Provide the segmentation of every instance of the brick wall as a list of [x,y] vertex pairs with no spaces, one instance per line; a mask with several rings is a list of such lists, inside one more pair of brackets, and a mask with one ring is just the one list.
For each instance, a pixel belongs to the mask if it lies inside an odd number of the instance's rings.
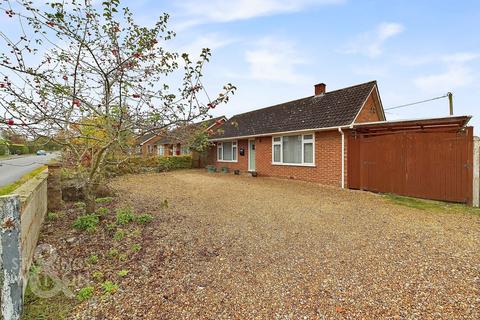
[[380,111],[378,100],[376,96],[377,96],[375,92],[373,92],[368,98],[364,106],[357,117],[355,123],[372,122],[381,120],[381,115],[380,117],[381,109]]
[[[315,167],[296,166],[288,165],[276,165],[272,164],[272,136],[255,138],[256,150],[256,170],[259,176],[270,176],[311,181],[329,185],[341,186],[341,136],[339,131],[332,131],[320,131],[315,133]],[[245,152],[244,156],[238,155],[238,162],[220,162],[215,160],[213,164],[218,168],[227,167],[231,170],[237,169],[243,172],[248,171],[248,140],[238,140],[238,148],[244,148]],[[346,163],[347,139],[345,136],[345,181],[347,181]],[[212,159],[217,159],[216,154],[216,146],[210,150]]]
[[[214,160],[213,166],[214,164],[217,168],[226,167],[232,170],[248,171],[248,140],[238,140],[237,145],[237,156],[238,162],[225,162],[217,161],[217,148],[216,143],[213,148],[210,149],[211,154],[210,158]],[[245,151],[244,156],[241,156],[239,151],[242,147]]]

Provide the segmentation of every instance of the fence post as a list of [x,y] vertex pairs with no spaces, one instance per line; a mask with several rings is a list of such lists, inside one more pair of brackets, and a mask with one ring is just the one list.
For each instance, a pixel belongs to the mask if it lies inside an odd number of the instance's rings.
[[475,207],[479,207],[480,203],[480,152],[480,138],[475,136],[473,139],[473,186],[472,205]]
[[20,207],[20,198],[18,195],[0,196],[0,246],[1,292],[1,314],[4,320],[16,320],[20,319],[23,302],[23,282],[21,274],[21,258]]

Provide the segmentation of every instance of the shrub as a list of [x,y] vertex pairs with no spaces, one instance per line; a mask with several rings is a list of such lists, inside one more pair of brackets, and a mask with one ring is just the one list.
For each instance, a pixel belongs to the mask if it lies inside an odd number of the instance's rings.
[[92,276],[94,279],[95,280],[99,282],[99,281],[103,280],[104,276],[104,274],[103,273],[99,271],[94,271],[96,272],[93,272]]
[[79,230],[86,231],[94,231],[99,223],[99,219],[97,215],[95,214],[87,214],[78,217],[73,224],[73,227]]
[[125,225],[135,220],[135,216],[131,208],[122,208],[117,210],[116,219],[117,224],[120,225]]
[[108,294],[115,293],[118,289],[118,285],[114,283],[111,281],[106,281],[101,285],[104,292],[104,293]]
[[1,140],[0,143],[0,156],[8,154],[8,150],[9,150],[7,145],[6,144],[2,144]]
[[125,236],[126,234],[124,230],[120,229],[116,231],[113,237],[114,239],[114,240],[118,241],[122,240]]
[[131,248],[133,252],[139,252],[141,249],[141,245],[139,244],[133,244]]
[[99,260],[98,255],[94,254],[93,254],[89,256],[87,260],[88,263],[91,264],[96,264],[98,261]]
[[108,256],[111,258],[117,257],[119,254],[119,250],[115,248],[111,248],[108,252]]
[[79,290],[78,294],[77,295],[77,299],[81,302],[87,300],[93,296],[94,291],[94,287],[90,286],[88,286]]
[[178,169],[182,169],[191,168],[192,166],[192,157],[188,155],[184,156],[175,156],[163,157],[159,158],[159,171],[168,171]]
[[85,209],[86,205],[84,202],[80,201],[74,203],[74,207],[77,209]]
[[108,215],[110,212],[109,208],[101,207],[96,210],[96,214],[101,217],[103,217],[108,216]]
[[117,276],[124,277],[127,275],[128,275],[129,271],[130,270],[123,269],[117,273],[119,275]]
[[47,220],[54,221],[52,220],[56,220],[64,216],[65,215],[61,212],[48,212],[47,215]]
[[153,216],[149,214],[141,214],[136,216],[136,221],[139,223],[143,224],[150,223],[152,220],[153,222]]
[[10,154],[28,154],[29,152],[28,148],[26,145],[20,144],[11,144],[8,146]]
[[113,200],[113,198],[111,197],[104,197],[102,198],[96,198],[95,201],[97,204],[108,204],[112,202]]

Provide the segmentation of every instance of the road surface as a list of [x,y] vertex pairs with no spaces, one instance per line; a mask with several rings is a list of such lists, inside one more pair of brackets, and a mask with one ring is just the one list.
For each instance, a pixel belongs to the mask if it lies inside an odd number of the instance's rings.
[[0,159],[0,187],[16,181],[24,175],[41,166],[57,156],[57,154],[48,153],[47,156],[28,155],[24,156],[13,156],[7,159]]

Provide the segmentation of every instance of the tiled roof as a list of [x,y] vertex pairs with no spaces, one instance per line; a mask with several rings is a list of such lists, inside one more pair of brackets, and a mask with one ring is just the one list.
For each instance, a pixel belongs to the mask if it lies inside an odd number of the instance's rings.
[[215,135],[215,139],[224,138],[248,136],[252,136],[271,133],[314,129],[350,125],[354,120],[372,90],[376,85],[376,81],[369,82],[333,91],[321,95],[308,97],[237,115],[234,116],[219,128],[220,132]]
[[203,127],[205,129],[206,129],[213,125],[218,120],[226,117],[224,115],[219,117],[213,118],[198,122],[189,124],[189,125],[183,127],[179,127],[172,130],[166,135],[161,139],[156,142],[156,144],[165,144],[180,143],[186,138],[194,131]]

